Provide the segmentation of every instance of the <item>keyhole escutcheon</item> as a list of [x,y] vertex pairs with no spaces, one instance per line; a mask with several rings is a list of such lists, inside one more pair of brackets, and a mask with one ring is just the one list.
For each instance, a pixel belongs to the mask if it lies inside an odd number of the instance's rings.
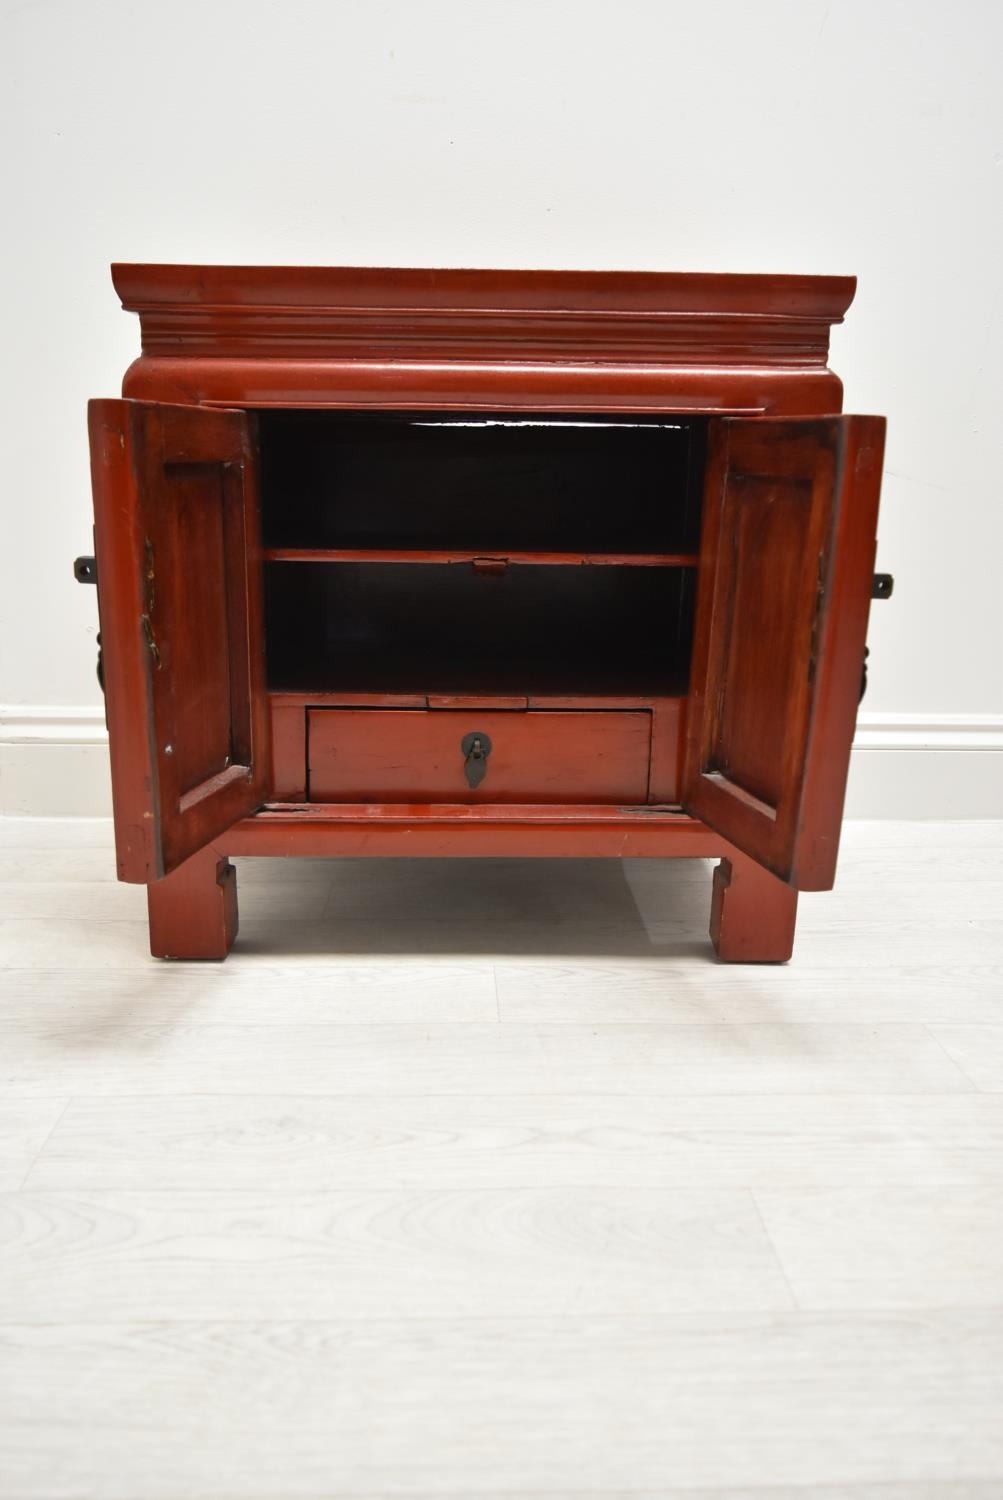
[[460,747],[464,760],[464,771],[469,787],[474,790],[484,779],[487,773],[487,759],[491,751],[492,745],[490,737],[483,732],[472,731],[463,736]]

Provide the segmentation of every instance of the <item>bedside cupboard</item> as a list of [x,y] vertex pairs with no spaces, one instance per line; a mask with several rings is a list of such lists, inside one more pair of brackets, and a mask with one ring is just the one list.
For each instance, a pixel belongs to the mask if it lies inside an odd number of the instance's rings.
[[125,375],[122,396],[89,406],[96,560],[78,559],[77,576],[97,581],[119,878],[148,885],[152,953],[177,958],[224,958],[238,929],[233,856],[631,856],[715,858],[710,935],[721,959],[777,962],[791,956],[797,892],[832,886],[871,601],[884,419],[841,415],[842,385],[827,365],[829,333],[853,297],[852,277],[115,265],[112,277],[125,309],[139,313],[143,352]]

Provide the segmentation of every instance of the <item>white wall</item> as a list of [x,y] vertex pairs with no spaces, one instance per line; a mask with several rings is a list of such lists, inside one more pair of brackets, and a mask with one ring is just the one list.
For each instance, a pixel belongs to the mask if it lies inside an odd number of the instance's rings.
[[879,565],[897,574],[895,600],[873,611],[871,684],[851,807],[868,814],[989,812],[1003,741],[1000,599],[1003,516],[996,418],[1003,404],[1000,368],[1003,7],[995,0],[662,0],[327,0],[40,0],[5,4],[3,18],[4,259],[3,544],[0,548],[0,806],[19,811],[93,810],[107,797],[94,672],[95,597],[71,582],[71,557],[89,549],[90,509],[84,409],[87,396],[114,393],[138,346],[138,323],[119,309],[107,272],[110,260],[562,266],[859,274],[859,294],[832,346],[850,410],[887,412],[890,424]]

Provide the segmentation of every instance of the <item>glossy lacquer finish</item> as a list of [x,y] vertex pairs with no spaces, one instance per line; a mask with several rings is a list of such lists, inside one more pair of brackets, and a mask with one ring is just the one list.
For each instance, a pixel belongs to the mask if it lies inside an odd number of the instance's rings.
[[698,619],[692,671],[683,805],[781,878],[800,889],[827,889],[833,884],[845,786],[855,722],[875,554],[878,499],[885,426],[882,418],[843,417],[827,419],[754,422],[724,419],[711,425],[706,476]]
[[264,687],[253,423],[246,414],[112,400],[92,402],[89,410],[96,541],[119,876],[140,883],[165,875],[264,801],[268,786],[267,711]]
[[[591,272],[115,265],[112,276],[125,308],[140,315],[143,352],[124,377],[124,401],[92,403],[91,428],[99,575],[120,876],[148,882],[153,953],[165,956],[223,958],[238,931],[233,854],[717,857],[710,935],[722,959],[779,961],[791,956],[798,888],[820,889],[832,879],[867,618],[881,445],[878,419],[841,417],[842,385],[827,365],[829,333],[853,299],[853,278]],[[262,540],[258,434],[274,408],[348,414],[358,424],[407,414],[678,420],[690,434],[684,468],[693,535],[632,535],[629,546],[599,544],[603,500],[590,496],[588,542],[566,494],[562,520],[488,548],[442,518],[466,504],[459,467],[436,502],[439,528],[426,536],[408,500],[409,469],[388,458],[395,526],[381,534],[376,506],[339,533],[337,463],[318,490],[333,507],[323,528],[312,521],[311,455],[290,449],[291,510],[271,469],[264,511],[278,530]],[[487,760],[471,781],[463,744],[479,733],[492,741]],[[632,474],[627,457],[607,503],[615,508]],[[447,596],[468,601],[454,631]],[[338,434],[312,427],[320,453]],[[666,469],[667,496],[684,483]],[[352,608],[369,608],[360,634]]]
[[566,804],[586,797],[595,802],[643,804],[647,801],[651,744],[650,712],[493,710],[473,707],[463,710],[385,710],[369,709],[313,710],[308,717],[309,798],[316,802],[389,802],[398,799],[438,802]]
[[144,353],[125,375],[124,395],[165,400],[287,406],[330,404],[349,406],[633,410],[834,412],[841,407],[841,382],[827,367],[830,327],[841,321],[856,288],[853,277],[757,276],[615,272],[422,269],[221,267],[117,264],[112,275],[124,307],[140,315]]

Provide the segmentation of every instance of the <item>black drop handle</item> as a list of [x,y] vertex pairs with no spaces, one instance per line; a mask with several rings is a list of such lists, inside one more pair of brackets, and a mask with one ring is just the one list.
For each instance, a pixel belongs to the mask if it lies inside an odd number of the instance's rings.
[[487,773],[487,759],[493,746],[490,737],[480,731],[471,731],[462,737],[460,749],[464,757],[464,771],[469,787],[474,790],[484,779]]
[[[97,572],[96,559],[92,554],[76,557],[73,564],[74,576],[78,583],[97,586]],[[96,668],[96,675],[103,694],[105,689],[103,655],[100,631],[95,639],[98,649]]]
[[[894,585],[894,576],[888,573],[875,573],[872,577],[871,600],[886,600],[892,596]],[[867,689],[868,681],[868,661],[869,649],[865,646],[860,689],[858,702],[862,701]]]

